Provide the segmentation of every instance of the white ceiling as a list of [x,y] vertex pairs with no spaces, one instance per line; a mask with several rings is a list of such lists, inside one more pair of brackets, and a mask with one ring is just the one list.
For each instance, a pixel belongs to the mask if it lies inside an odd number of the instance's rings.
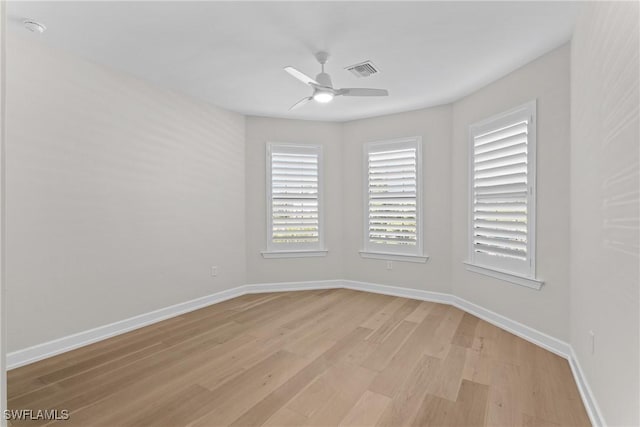
[[[391,113],[451,102],[493,81],[570,39],[578,5],[570,2],[211,2],[14,2],[8,4],[9,21],[13,30],[50,44],[228,109],[251,115],[342,121]],[[371,87],[389,89],[389,98],[337,98],[327,106],[311,103],[291,113],[287,109],[299,99],[310,94],[310,89],[281,70],[289,64],[313,76],[320,71],[313,55],[319,49],[331,53],[327,68],[336,87]],[[365,60],[371,60],[382,70],[379,75],[358,79],[343,68]],[[18,24],[26,17],[45,23],[48,29],[42,36],[29,33]]]

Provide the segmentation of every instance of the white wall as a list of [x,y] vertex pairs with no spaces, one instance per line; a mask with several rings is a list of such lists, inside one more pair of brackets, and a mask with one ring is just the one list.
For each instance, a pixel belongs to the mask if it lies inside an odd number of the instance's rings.
[[[569,339],[569,101],[570,46],[566,45],[539,58],[493,83],[453,104],[453,128],[451,173],[452,179],[452,288],[454,294],[564,341]],[[465,270],[463,263],[468,257],[468,126],[480,120],[513,108],[533,99],[537,99],[537,276],[545,281],[543,288],[538,291]]]
[[[639,199],[640,192],[639,119],[639,6],[637,2],[591,2],[584,5],[576,26],[572,43],[571,178],[571,342],[608,426],[640,426],[639,351],[640,306]],[[595,351],[593,355],[589,330],[595,332]]]
[[[13,351],[245,283],[244,202],[245,159],[244,154],[244,117],[162,89],[131,77],[10,34],[7,47],[7,247],[8,351]],[[219,277],[210,276],[210,266],[219,265]]]
[[[337,279],[342,278],[342,198],[343,178],[341,160],[341,124],[312,121],[292,120],[255,117],[246,117],[246,202],[247,214],[246,221],[247,275],[248,283],[280,282]],[[266,250],[267,227],[266,214],[266,142],[278,142],[308,144],[321,144],[323,148],[324,167],[323,171],[325,227],[325,243],[328,254],[324,257],[264,259],[260,252]]]
[[[342,207],[344,214],[344,230],[342,243],[344,249],[345,279],[400,286],[438,292],[450,292],[450,196],[451,110],[450,106],[437,107],[349,122],[344,124],[343,133],[342,169],[344,173]],[[430,258],[425,264],[394,261],[392,270],[387,270],[385,260],[361,258],[358,251],[363,249],[364,195],[366,191],[363,187],[363,145],[368,142],[412,136],[422,136],[423,178],[423,235],[425,252]]]

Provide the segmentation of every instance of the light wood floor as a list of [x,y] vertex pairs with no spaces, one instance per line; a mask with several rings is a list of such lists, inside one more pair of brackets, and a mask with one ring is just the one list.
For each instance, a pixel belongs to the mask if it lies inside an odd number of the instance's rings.
[[590,425],[566,360],[455,308],[439,304],[341,289],[333,290],[246,295],[8,372],[9,409],[66,409],[72,412],[69,420],[52,423],[65,426],[188,426],[244,425],[301,426],[305,425],[400,426],[404,425],[443,426],[495,425],[500,426],[551,426]]

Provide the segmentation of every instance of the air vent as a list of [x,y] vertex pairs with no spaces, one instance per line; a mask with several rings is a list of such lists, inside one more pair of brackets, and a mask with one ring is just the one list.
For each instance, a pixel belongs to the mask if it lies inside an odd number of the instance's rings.
[[345,69],[349,71],[358,77],[367,77],[371,75],[379,73],[379,71],[375,65],[370,61],[366,61],[361,63],[346,67]]

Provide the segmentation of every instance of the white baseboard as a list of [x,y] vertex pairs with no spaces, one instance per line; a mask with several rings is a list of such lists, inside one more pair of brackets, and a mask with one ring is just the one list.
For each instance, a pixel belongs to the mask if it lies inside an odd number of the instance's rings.
[[7,369],[16,368],[102,340],[207,306],[250,293],[260,293],[343,288],[452,305],[552,352],[568,360],[584,404],[593,426],[601,426],[605,424],[593,394],[571,346],[567,343],[452,294],[348,280],[327,280],[319,281],[248,284],[171,306],[40,344],[7,354]]
[[279,292],[294,291],[309,290],[332,289],[343,287],[343,280],[334,280],[315,281],[293,282],[268,283],[252,284],[248,284],[241,287],[245,291],[242,293],[258,293]]
[[571,349],[570,356],[568,359],[573,375],[579,391],[584,405],[588,415],[593,426],[605,426],[607,425],[600,409],[588,383],[585,375],[582,369],[576,354],[572,347]]
[[366,282],[347,280],[342,280],[342,287],[344,288],[369,292],[412,299],[436,302],[446,304],[451,304],[453,299],[452,295],[448,294],[423,290],[370,283]]

